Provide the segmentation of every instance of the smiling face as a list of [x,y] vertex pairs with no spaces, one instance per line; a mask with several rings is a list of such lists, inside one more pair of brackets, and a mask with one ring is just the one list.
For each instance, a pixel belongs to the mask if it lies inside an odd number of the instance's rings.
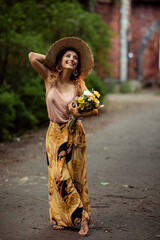
[[76,52],[71,50],[67,50],[69,51],[66,51],[62,58],[62,63],[61,61],[62,68],[67,69],[73,70],[72,71],[76,69],[78,64],[78,57]]

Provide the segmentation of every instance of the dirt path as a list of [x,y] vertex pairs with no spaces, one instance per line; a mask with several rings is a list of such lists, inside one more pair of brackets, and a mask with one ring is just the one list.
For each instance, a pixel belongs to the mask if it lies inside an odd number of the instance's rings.
[[[92,213],[91,235],[87,239],[91,239],[101,240],[105,239],[124,240],[154,240],[160,233],[160,221],[159,217],[160,209],[160,144],[160,98],[151,93],[128,95],[109,95],[110,104],[99,116],[84,120],[87,136],[88,146],[87,157],[88,179]],[[45,155],[45,140],[46,128],[34,133],[27,134],[13,142],[0,145],[1,198],[0,207],[0,240],[21,240],[36,239],[40,240],[59,239],[80,239],[77,235],[77,227],[72,231],[68,230],[60,231],[53,231],[49,222],[48,209],[47,180],[47,167]]]

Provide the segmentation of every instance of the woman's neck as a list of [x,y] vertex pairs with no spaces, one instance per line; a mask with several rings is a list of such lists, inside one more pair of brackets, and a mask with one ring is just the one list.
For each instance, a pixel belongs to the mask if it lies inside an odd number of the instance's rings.
[[71,81],[71,77],[72,71],[68,69],[63,69],[63,70],[60,77],[60,82],[63,83],[69,83]]

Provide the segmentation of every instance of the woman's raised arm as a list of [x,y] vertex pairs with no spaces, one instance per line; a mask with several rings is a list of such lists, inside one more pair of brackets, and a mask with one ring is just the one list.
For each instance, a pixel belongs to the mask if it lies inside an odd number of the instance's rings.
[[30,62],[32,66],[38,74],[40,74],[41,77],[45,80],[47,80],[48,75],[50,70],[44,65],[45,55],[40,54],[32,52],[31,51],[28,55]]

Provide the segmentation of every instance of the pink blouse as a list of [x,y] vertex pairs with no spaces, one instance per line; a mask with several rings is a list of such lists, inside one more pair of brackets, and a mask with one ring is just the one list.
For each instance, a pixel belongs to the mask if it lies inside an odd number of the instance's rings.
[[54,122],[57,123],[64,123],[68,121],[71,117],[71,115],[68,110],[68,106],[71,101],[74,101],[74,99],[76,96],[76,89],[74,85],[73,85],[72,89],[69,93],[65,94],[60,93],[54,84],[46,93],[46,102],[48,114],[49,119]]

